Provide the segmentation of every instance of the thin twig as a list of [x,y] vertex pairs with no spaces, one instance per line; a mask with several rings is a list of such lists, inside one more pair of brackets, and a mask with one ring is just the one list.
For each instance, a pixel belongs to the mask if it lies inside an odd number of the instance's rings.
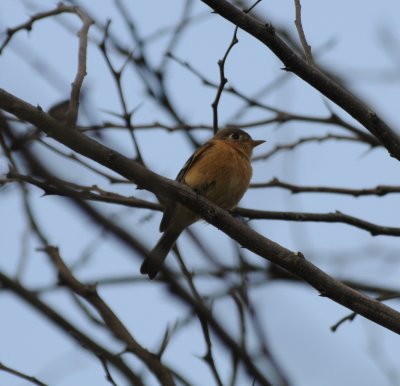
[[221,96],[225,86],[228,80],[225,76],[225,64],[228,56],[231,50],[238,42],[237,35],[238,27],[235,27],[234,33],[231,41],[222,59],[219,60],[218,63],[220,79],[219,86],[218,84],[216,95],[214,101],[212,102],[213,120],[213,125],[214,135],[218,130],[218,107]]
[[29,376],[21,372],[11,368],[7,366],[0,362],[0,371],[4,371],[14,375],[31,383],[40,386],[46,386],[46,384],[42,382],[35,377],[31,376]]
[[95,185],[93,186],[82,186],[59,179],[57,179],[57,186],[51,181],[40,180],[30,176],[20,174],[14,171],[11,171],[7,174],[9,178],[8,182],[25,182],[38,187],[44,191],[46,195],[70,196],[70,190],[73,189],[75,194],[84,200],[88,200],[123,205],[129,207],[141,208],[162,211],[162,205],[133,197],[128,197],[112,192],[106,191]]
[[71,272],[64,262],[59,253],[57,248],[47,245],[42,249],[46,253],[57,270],[61,280],[73,290],[77,294],[86,300],[98,311],[107,327],[116,337],[127,345],[127,349],[144,362],[149,369],[154,372],[154,374],[163,385],[175,386],[175,383],[170,373],[167,369],[159,360],[155,355],[148,351],[140,345],[117,316],[98,294],[95,285],[87,286],[81,283]]
[[[397,333],[400,332],[400,314],[391,308],[365,296],[335,280],[312,264],[299,253],[295,253],[264,237],[204,198],[178,183],[161,177],[119,153],[75,130],[68,130],[46,114],[0,88],[0,108],[40,128],[53,138],[77,152],[98,162],[107,167],[111,168],[128,179],[134,181],[143,188],[153,192],[173,199],[199,214],[208,222],[216,226],[238,242],[244,247],[264,258],[301,277],[324,295]],[[260,384],[267,384],[261,380],[266,379],[258,370],[250,359],[241,353],[230,337],[211,316],[209,320],[213,329],[221,338],[225,344],[238,349],[238,353],[247,369],[257,376]],[[117,235],[124,242],[128,243],[128,239],[125,232],[102,216],[101,221],[99,213],[80,201],[79,205],[87,215],[99,222]],[[170,282],[170,287],[186,304],[190,304],[196,312],[207,313],[199,304],[193,303],[191,298],[178,283]],[[129,238],[129,245],[146,255],[147,251],[138,241]]]
[[276,32],[272,25],[265,25],[255,18],[249,15],[245,14],[233,4],[226,0],[200,0],[204,3],[208,5],[217,13],[235,25],[247,32],[268,47],[284,64],[286,70],[292,72],[297,75],[311,86],[318,90],[329,99],[347,112],[376,137],[388,151],[391,156],[400,160],[400,135],[391,127],[372,109],[365,103],[355,95],[346,89],[344,85],[340,84],[315,66],[311,66],[291,49],[281,37]]
[[[225,86],[228,80],[225,76],[225,64],[228,56],[233,47],[238,43],[237,35],[239,27],[236,26],[234,30],[233,36],[231,41],[222,59],[218,61],[220,80],[217,90],[215,98],[212,104],[213,116],[213,126],[214,134],[219,130],[218,122],[218,107],[221,96]],[[244,13],[248,13],[263,0],[257,0],[250,8],[244,11]]]
[[327,213],[292,212],[266,211],[241,208],[236,208],[233,213],[235,213],[253,220],[256,219],[281,220],[289,221],[304,222],[342,223],[347,224],[369,232],[373,236],[382,235],[400,237],[400,227],[394,227],[382,226],[354,217],[338,211]]
[[83,24],[82,28],[78,31],[79,43],[78,67],[75,79],[72,85],[68,111],[67,116],[67,126],[71,127],[75,127],[77,122],[78,113],[80,96],[81,89],[86,72],[86,61],[87,53],[88,37],[89,27],[94,23],[79,7],[74,7],[75,12],[82,20]]
[[305,193],[326,193],[339,194],[350,195],[355,197],[375,195],[376,196],[382,196],[393,193],[400,193],[400,186],[379,185],[375,187],[370,188],[366,188],[356,189],[335,187],[319,186],[311,186],[297,185],[281,181],[278,178],[274,178],[269,181],[264,183],[254,183],[249,186],[252,188],[280,188],[289,190],[292,194]]
[[15,34],[20,31],[25,30],[29,32],[32,30],[33,25],[36,21],[64,13],[76,13],[75,7],[68,7],[61,3],[54,9],[49,11],[38,13],[31,17],[28,21],[21,24],[17,26],[12,28],[8,28],[6,32],[7,36],[3,43],[0,47],[0,55],[4,49],[8,44]]
[[280,152],[284,150],[292,150],[303,144],[315,142],[319,143],[332,140],[357,142],[360,142],[360,139],[352,136],[338,135],[329,133],[321,136],[316,136],[304,137],[300,138],[294,142],[287,144],[280,144],[275,146],[274,148],[267,152],[259,155],[253,158],[253,161],[266,160]]
[[[372,147],[382,146],[380,142],[372,135],[347,122],[335,113],[331,111],[329,117],[317,117],[291,113],[274,107],[261,102],[259,98],[247,96],[242,92],[230,85],[224,88],[225,92],[229,93],[246,102],[247,107],[256,107],[275,114],[273,117],[253,122],[245,123],[241,124],[231,123],[225,125],[240,128],[252,127],[274,123],[283,123],[291,121],[301,121],[315,123],[319,123],[339,126],[353,133],[361,141],[367,143]],[[188,62],[181,59],[170,53],[169,57],[177,63],[189,71],[201,81],[204,85],[218,89],[219,84],[214,83]],[[171,127],[166,127],[167,129],[171,129]],[[203,128],[203,125],[198,128]]]
[[108,366],[107,360],[102,355],[98,355],[98,357],[101,363],[106,374],[106,379],[111,385],[116,386],[118,386],[117,385],[112,376],[110,370]]
[[92,353],[101,354],[114,366],[119,369],[121,373],[125,375],[127,381],[135,385],[139,385],[143,386],[141,380],[120,357],[116,356],[101,345],[91,339],[88,335],[77,328],[52,308],[51,308],[40,300],[37,295],[27,289],[18,282],[12,279],[2,272],[0,270],[0,283],[2,288],[10,291],[23,301],[29,305],[57,327],[67,336]]
[[301,4],[300,0],[294,0],[295,6],[295,24],[304,52],[306,59],[309,65],[314,65],[313,57],[312,56],[311,47],[308,43],[306,38],[302,24],[301,13]]
[[87,161],[83,159],[73,152],[63,151],[41,139],[37,142],[49,149],[53,152],[63,157],[67,158],[76,162],[82,166],[95,173],[101,176],[107,180],[111,183],[132,183],[127,180],[112,175],[101,170]]
[[136,160],[144,165],[144,162],[133,127],[131,122],[132,116],[135,111],[135,109],[128,111],[127,105],[122,85],[121,80],[126,64],[129,62],[131,55],[126,58],[125,62],[120,69],[117,71],[112,63],[107,51],[106,44],[109,34],[110,20],[104,28],[104,32],[103,39],[99,46],[105,60],[108,68],[112,75],[118,91],[119,100],[122,108],[123,114],[122,116],[125,122],[125,126],[128,130],[130,134],[136,154]]
[[[197,315],[201,326],[203,335],[206,345],[207,350],[202,359],[206,362],[209,367],[217,385],[218,386],[223,386],[220,374],[218,372],[215,361],[213,353],[211,337],[208,324],[207,319],[201,316],[202,315]],[[178,250],[175,246],[175,251],[184,276],[193,295],[193,296],[199,303],[208,308],[208,305],[206,305],[205,301],[198,291],[194,283],[192,274],[188,270]]]

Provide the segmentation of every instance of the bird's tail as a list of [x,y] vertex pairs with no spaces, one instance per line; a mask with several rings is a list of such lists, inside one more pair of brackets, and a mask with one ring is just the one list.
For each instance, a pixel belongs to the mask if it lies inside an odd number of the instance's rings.
[[150,253],[145,259],[142,264],[140,270],[142,274],[147,274],[152,280],[157,274],[161,268],[163,263],[169,252],[175,243],[181,232],[182,231],[176,232],[166,231],[161,237],[155,246]]

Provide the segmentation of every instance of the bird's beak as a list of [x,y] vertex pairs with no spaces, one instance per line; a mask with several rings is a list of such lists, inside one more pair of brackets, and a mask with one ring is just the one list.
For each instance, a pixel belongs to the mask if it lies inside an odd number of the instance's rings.
[[265,140],[252,140],[251,143],[252,147],[255,148],[257,146],[262,144],[266,142]]

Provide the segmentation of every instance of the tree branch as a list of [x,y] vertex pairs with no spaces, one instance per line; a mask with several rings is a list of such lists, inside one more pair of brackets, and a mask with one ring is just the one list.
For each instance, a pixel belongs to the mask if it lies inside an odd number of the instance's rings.
[[311,66],[294,52],[276,33],[273,27],[269,24],[265,25],[250,15],[240,10],[226,0],[200,0],[205,4],[209,5],[212,9],[223,17],[244,30],[267,46],[284,64],[286,70],[293,72],[347,112],[375,136],[389,152],[392,157],[400,161],[400,136],[388,125],[368,106],[344,87],[333,80],[315,66]]
[[48,245],[43,249],[50,258],[57,270],[61,280],[76,293],[90,303],[99,313],[111,332],[119,339],[123,342],[127,344],[127,351],[131,352],[143,361],[146,365],[155,375],[162,385],[169,386],[174,386],[175,384],[171,375],[167,368],[162,364],[158,357],[145,349],[137,342],[128,330],[116,315],[97,293],[96,286],[90,285],[91,286],[84,285],[73,276],[71,272],[65,264],[60,256],[57,248]]
[[31,383],[40,386],[46,386],[46,385],[35,377],[31,376],[29,376],[17,370],[11,368],[7,366],[0,362],[0,371],[4,371],[14,375]]
[[267,211],[241,208],[237,208],[234,212],[240,215],[252,219],[284,220],[288,221],[305,222],[344,223],[368,231],[373,236],[379,235],[396,236],[400,236],[400,228],[396,227],[381,226],[343,213],[339,211],[328,213],[293,212]]
[[[233,217],[227,212],[198,195],[189,188],[177,182],[162,177],[146,169],[136,162],[131,160],[75,130],[68,130],[42,111],[6,92],[0,88],[0,108],[38,127],[54,139],[75,151],[111,169],[140,186],[155,193],[175,200],[199,214],[208,222],[219,228],[242,245],[258,255],[278,265],[306,281],[323,295],[377,323],[399,334],[400,330],[400,313],[381,303],[355,291],[334,279],[306,260],[301,253],[295,253],[264,237]],[[178,292],[183,299],[187,299],[187,294]]]
[[49,320],[66,334],[74,339],[77,343],[93,353],[100,354],[110,363],[115,367],[134,385],[143,386],[141,379],[135,374],[132,371],[120,357],[110,352],[86,335],[54,310],[44,303],[34,294],[2,272],[0,270],[0,285],[5,289],[9,290],[40,313]]
[[349,195],[356,197],[373,195],[376,196],[382,196],[393,193],[400,193],[400,186],[379,185],[375,187],[369,188],[364,188],[356,189],[335,187],[317,186],[312,186],[298,185],[285,182],[282,181],[277,178],[274,178],[269,181],[264,183],[255,183],[251,184],[251,188],[280,188],[288,190],[293,194],[304,193],[327,193]]
[[305,55],[305,57],[309,65],[314,65],[311,49],[311,47],[308,43],[306,38],[302,24],[301,11],[301,4],[300,0],[294,0],[295,6],[295,24]]

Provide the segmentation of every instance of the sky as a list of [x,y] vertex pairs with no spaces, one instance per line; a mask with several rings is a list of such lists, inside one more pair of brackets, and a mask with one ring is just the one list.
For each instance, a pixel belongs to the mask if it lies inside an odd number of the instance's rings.
[[[272,281],[250,292],[272,348],[289,377],[296,386],[344,385],[387,386],[400,383],[400,372],[395,358],[399,358],[399,337],[360,317],[342,326],[333,334],[329,328],[349,311],[318,294],[315,290],[301,284]],[[400,27],[398,21],[400,3],[395,0],[380,2],[345,1],[314,2],[303,0],[303,28],[318,62],[345,80],[351,90],[372,106],[385,120],[398,130]],[[300,250],[318,266],[337,277],[399,288],[398,239],[385,236],[371,237],[367,232],[341,224],[290,223],[277,221],[252,221],[251,226],[269,238],[292,250]],[[100,363],[10,293],[0,291],[0,361],[56,386],[107,384]],[[20,98],[46,109],[67,97],[76,70],[77,38],[65,26],[78,27],[80,22],[69,16],[61,19],[67,24],[50,20],[37,22],[30,33],[20,32],[0,57],[0,86]],[[371,187],[380,184],[398,184],[398,164],[382,149],[369,150],[366,145],[332,142],[304,145],[291,152],[282,152],[265,162],[254,162],[253,182],[267,181],[274,177],[297,184],[354,187]],[[31,195],[35,210],[52,243],[58,245],[66,261],[73,265],[85,250],[95,249],[90,264],[76,272],[82,280],[126,274],[139,275],[140,259],[111,237],[106,237],[66,200],[58,197],[41,197],[41,191],[33,189]],[[298,114],[314,116],[328,116],[327,105],[344,119],[359,126],[346,114],[293,74],[282,75],[282,64],[266,47],[240,30],[238,43],[228,57],[226,73],[231,85],[251,96],[280,76],[286,76],[279,87],[261,97],[264,103]],[[146,348],[155,349],[161,340],[166,327],[187,316],[187,310],[166,292],[162,284],[144,282],[101,287],[101,294]],[[250,189],[240,206],[270,210],[320,212],[340,211],[383,225],[398,226],[397,209],[400,203],[398,196],[356,198],[344,196],[306,194],[294,195],[279,189],[260,190]],[[175,49],[175,56],[189,63],[213,81],[218,82],[218,62],[232,39],[233,25],[217,16],[209,14],[209,8],[195,0],[190,14],[200,16]],[[216,90],[204,86],[197,77],[174,62],[169,62],[167,85],[182,117],[189,123],[212,124],[211,104]],[[159,130],[138,130],[138,138],[147,167],[162,175],[173,179],[194,148],[179,133],[169,133]],[[8,188],[0,190],[0,227],[0,269],[13,276],[23,251],[21,240],[27,232],[18,189]],[[91,45],[88,51],[87,76],[85,80],[85,95],[95,109],[83,113],[81,121],[110,119],[109,111],[120,111],[117,92],[98,47]],[[198,357],[205,353],[204,343],[195,322],[174,338],[165,355],[167,363],[178,366],[199,385],[212,384],[210,372]],[[125,3],[143,36],[151,36],[162,28],[174,25],[182,14],[184,1],[134,0]],[[302,137],[330,132],[344,134],[340,128],[297,122],[272,125],[251,129],[252,137],[269,141],[255,152],[257,156],[281,143],[288,143]],[[100,208],[140,237],[149,248],[157,241],[160,215],[108,205]],[[144,89],[135,73],[127,70],[124,74],[125,95],[130,108],[139,107],[133,119],[135,123],[171,122],[170,118],[146,97]],[[0,5],[0,39],[4,30],[25,21],[38,10],[47,10],[56,6],[57,1],[1,0]],[[54,282],[54,273],[43,254],[37,251],[38,241],[26,235],[29,258],[23,272],[22,280],[29,288],[40,288]],[[81,327],[119,351],[121,347],[100,330],[95,329],[76,309],[72,299],[65,291],[60,289],[44,293],[43,299]],[[81,3],[103,23],[112,18],[111,30],[127,45],[135,49],[124,25],[111,0],[81,1]],[[257,8],[260,16],[275,25],[285,25],[295,34],[293,0],[262,1]],[[232,261],[234,247],[229,238],[213,227],[198,222],[192,229],[205,238],[213,255],[225,262]],[[105,187],[105,180],[95,180],[92,173],[42,150],[48,164],[65,178],[87,185],[96,183]],[[265,111],[251,109],[237,120],[234,116],[243,105],[239,99],[224,93],[219,109],[221,123],[242,122],[266,118]],[[192,270],[207,266],[188,235],[183,234],[178,245],[189,251],[187,261]],[[127,135],[111,129],[105,138],[117,150],[132,157],[134,151]],[[162,61],[168,36],[152,39],[147,52],[153,65]],[[221,320],[235,308],[231,301],[221,300],[215,306],[215,315]],[[111,187],[124,194],[154,200],[150,193],[127,186]],[[220,370],[226,376],[225,348],[216,343],[215,350]],[[23,385],[24,381],[0,372],[0,385]],[[193,133],[201,143],[211,135],[208,131],[198,130]],[[206,293],[218,288],[218,282],[209,287],[200,281],[199,286]],[[93,26],[90,37],[97,41],[102,35]],[[0,174],[7,173],[8,164],[0,159]],[[258,261],[258,257],[244,251],[250,261]],[[238,325],[233,319],[228,327],[234,332]],[[122,65],[121,59],[113,55],[116,66]],[[122,378],[116,374],[117,384],[124,385]],[[168,264],[178,267],[171,255]],[[149,385],[158,384],[149,377]]]

